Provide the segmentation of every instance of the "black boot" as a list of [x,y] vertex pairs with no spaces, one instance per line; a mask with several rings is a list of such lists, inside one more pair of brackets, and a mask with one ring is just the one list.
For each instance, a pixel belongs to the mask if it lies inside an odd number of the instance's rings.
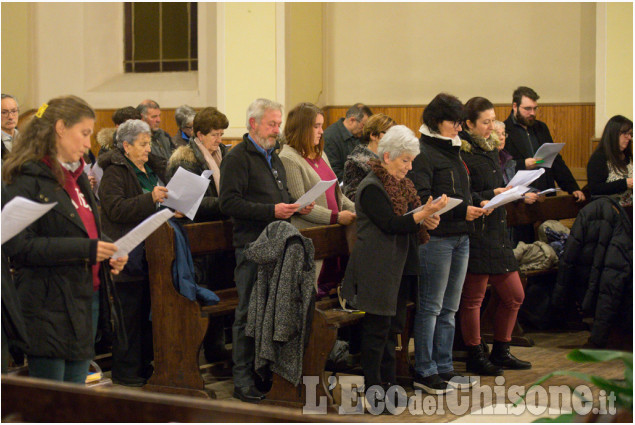
[[489,358],[490,362],[505,369],[515,369],[520,370],[529,369],[532,367],[530,362],[523,361],[518,359],[510,353],[509,343],[504,342],[494,341],[492,351]]
[[503,369],[491,363],[488,359],[482,345],[480,344],[476,346],[467,346],[468,350],[468,356],[466,364],[466,370],[477,375],[486,376],[498,376],[503,375]]

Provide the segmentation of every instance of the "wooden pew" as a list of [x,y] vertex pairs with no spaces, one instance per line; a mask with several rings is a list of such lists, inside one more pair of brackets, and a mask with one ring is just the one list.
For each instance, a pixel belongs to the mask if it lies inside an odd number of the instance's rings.
[[[547,197],[544,202],[537,202],[533,204],[527,204],[520,202],[511,203],[506,205],[507,215],[507,225],[512,226],[532,224],[535,230],[546,220],[559,220],[575,218],[580,210],[588,203],[587,201],[580,203],[576,202],[576,198],[570,195],[563,196]],[[481,337],[490,344],[493,340],[493,325],[495,318],[496,308],[500,300],[495,291],[490,291],[490,300],[482,314],[481,321]],[[524,334],[522,327],[517,320],[512,335],[511,345],[528,346],[533,346],[534,342]],[[520,272],[520,277],[524,289],[527,285],[528,278],[541,275],[556,275],[558,270],[556,266],[549,269]]]
[[[216,397],[213,393],[205,389],[198,362],[199,352],[209,321],[221,316],[233,314],[238,302],[235,287],[215,292],[222,301],[213,306],[202,306],[178,294],[172,283],[171,265],[174,260],[174,231],[165,223],[146,240],[146,252],[150,273],[149,277],[152,306],[154,353],[154,373],[145,386],[145,390],[210,398]],[[324,369],[327,358],[335,342],[338,329],[359,322],[363,315],[339,311],[337,298],[318,301],[314,312],[310,337],[303,360],[303,376],[320,376],[317,397],[326,396],[329,404],[333,406],[333,400],[328,390],[326,373]],[[230,221],[186,225],[193,255],[197,255],[232,250],[232,226]],[[316,260],[349,254],[345,228],[339,225],[330,225],[304,229],[300,232],[313,240]],[[274,374],[272,389],[267,395],[267,402],[299,407],[305,404],[304,386],[301,382],[297,388],[287,381]],[[398,376],[410,376],[408,344],[412,329],[412,319],[400,337],[404,348],[397,353]],[[410,303],[409,318],[413,317],[414,304]]]
[[116,390],[94,389],[78,385],[34,378],[2,375],[1,382],[1,414],[3,422],[86,422],[90,423],[119,422],[278,422],[349,422],[356,419],[349,416],[327,415],[305,415],[300,412],[282,407],[266,406],[259,406],[255,409],[250,405],[228,401],[204,400],[181,396],[157,394],[121,388]]

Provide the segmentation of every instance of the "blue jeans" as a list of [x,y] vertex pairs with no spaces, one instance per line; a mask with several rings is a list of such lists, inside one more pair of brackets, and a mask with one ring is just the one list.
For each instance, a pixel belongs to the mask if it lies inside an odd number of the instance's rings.
[[249,305],[251,294],[257,278],[258,265],[246,259],[244,255],[244,248],[236,248],[235,251],[236,260],[235,279],[238,297],[238,304],[235,310],[235,320],[232,329],[232,356],[234,364],[233,369],[233,377],[235,387],[242,387],[254,385],[254,375],[253,370],[255,353],[254,338],[245,336],[245,330]]
[[[91,359],[85,360],[72,361],[59,358],[53,358],[34,356],[28,355],[28,360],[29,376],[60,381],[71,382],[81,384],[85,384]],[[99,291],[95,291],[92,302],[92,321],[93,341],[97,330],[97,322],[99,314]]]
[[440,373],[446,373],[453,370],[452,355],[453,342],[455,329],[455,314],[458,309],[465,277],[467,271],[469,252],[469,237],[465,235],[446,237],[438,237],[432,236],[427,244],[421,245],[419,249],[420,259],[420,273],[418,306],[414,326],[415,348],[415,369],[418,374],[425,377]]

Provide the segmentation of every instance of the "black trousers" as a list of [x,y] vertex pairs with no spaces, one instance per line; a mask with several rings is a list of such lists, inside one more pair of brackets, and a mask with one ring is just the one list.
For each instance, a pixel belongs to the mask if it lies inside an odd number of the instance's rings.
[[149,283],[147,279],[142,281],[128,282],[117,282],[116,286],[123,312],[123,319],[128,340],[128,346],[125,350],[120,347],[116,338],[113,343],[113,352],[112,375],[118,379],[126,380],[132,378],[148,378],[150,371],[150,363],[153,358],[152,329],[150,318],[150,300]]
[[374,385],[380,385],[384,383],[396,383],[396,359],[395,348],[397,344],[397,337],[404,329],[406,317],[406,307],[412,287],[416,287],[417,281],[417,276],[402,276],[397,302],[396,316],[375,315],[367,312],[362,320],[361,363],[364,375],[365,385],[367,389]]

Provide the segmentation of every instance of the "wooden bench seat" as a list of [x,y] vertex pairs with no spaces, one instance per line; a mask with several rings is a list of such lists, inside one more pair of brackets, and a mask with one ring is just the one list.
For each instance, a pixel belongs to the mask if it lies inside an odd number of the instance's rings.
[[[145,390],[210,398],[216,397],[212,391],[207,391],[199,369],[199,351],[210,320],[218,320],[223,316],[233,314],[238,302],[236,287],[215,291],[221,301],[213,306],[203,306],[180,295],[175,289],[172,281],[171,266],[174,260],[174,230],[165,223],[146,240],[146,254],[148,262],[153,321],[154,373],[145,386]],[[310,335],[303,360],[303,376],[320,376],[320,383],[317,396],[327,396],[329,406],[333,406],[333,400],[327,387],[327,377],[324,369],[329,354],[337,338],[338,329],[356,324],[364,314],[341,311],[337,298],[328,298],[316,302]],[[186,225],[193,256],[232,250],[231,222],[212,222]],[[345,227],[338,225],[331,225],[304,229],[300,232],[313,241],[316,260],[349,254]],[[299,407],[305,404],[303,383],[296,387],[287,381],[274,374],[271,391],[267,395],[266,402]],[[407,326],[400,338],[405,348],[397,352],[397,376],[410,376],[409,358],[407,348],[412,329],[412,319],[414,315],[414,303],[410,303]]]

